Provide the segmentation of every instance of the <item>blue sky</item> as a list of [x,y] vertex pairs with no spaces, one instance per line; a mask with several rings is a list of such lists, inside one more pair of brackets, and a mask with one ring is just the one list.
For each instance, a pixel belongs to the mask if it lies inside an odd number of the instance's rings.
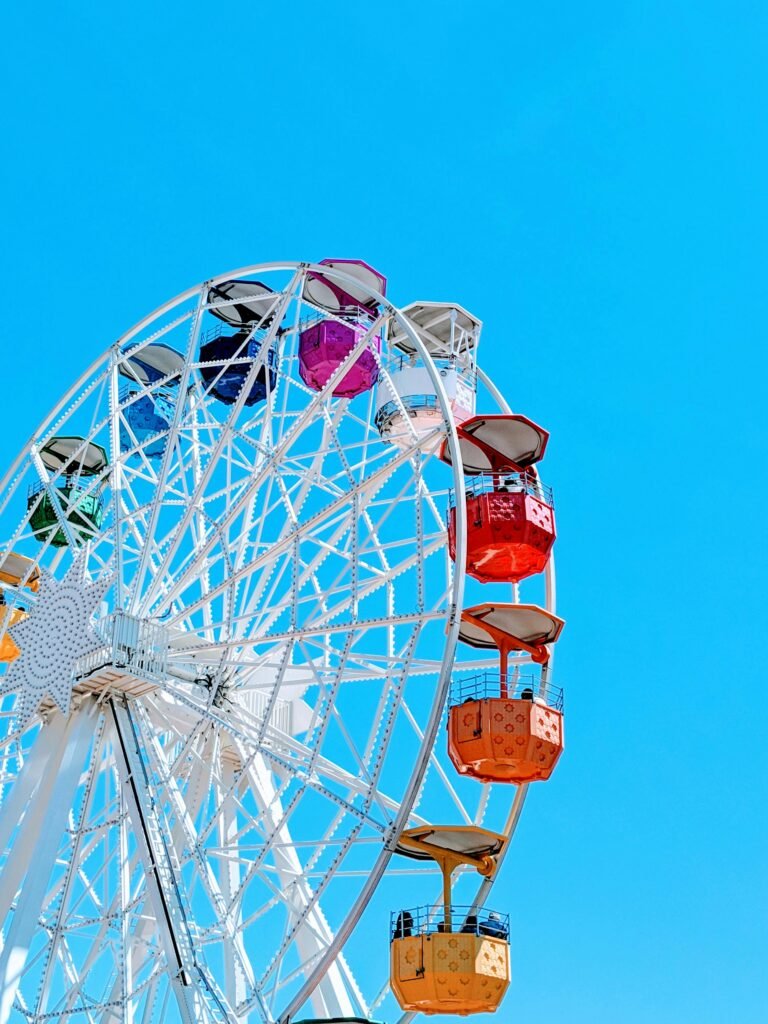
[[557,499],[559,602],[569,624],[558,654],[558,681],[566,687],[567,752],[551,781],[533,791],[495,900],[513,911],[515,980],[500,1017],[598,1023],[758,1020],[766,1007],[766,753],[764,471],[766,156],[768,9],[760,3],[600,2],[244,4],[229,8],[136,0],[130,7],[91,3],[14,7],[5,14],[0,77],[4,99],[0,268],[6,300],[0,336],[4,370],[4,465],[78,372],[125,328],[169,296],[215,273],[266,259],[360,256],[389,275],[393,300],[455,298],[485,320],[481,361],[516,406],[553,431],[544,473]]

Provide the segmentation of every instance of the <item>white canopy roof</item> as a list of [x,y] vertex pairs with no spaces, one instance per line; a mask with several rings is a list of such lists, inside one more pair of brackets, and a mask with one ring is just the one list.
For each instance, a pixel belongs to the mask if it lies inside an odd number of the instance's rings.
[[81,436],[54,436],[40,451],[41,461],[52,474],[63,470],[67,473],[79,473],[83,475],[97,475],[108,465],[106,450],[101,446],[90,442],[86,444]]
[[38,590],[40,574],[39,569],[32,559],[12,551],[0,557],[0,580],[15,586],[19,585],[21,580],[26,578],[26,585],[33,591]]
[[[430,354],[437,357],[460,354],[474,348],[478,343],[482,322],[460,305],[453,303],[427,302],[415,302],[402,309]],[[395,347],[409,355],[415,352],[415,346],[398,322],[394,320],[391,339]]]
[[[556,615],[536,605],[516,604],[486,603],[463,610],[459,634],[459,639],[470,646],[481,649],[497,649],[498,645],[491,632],[483,628],[482,622],[496,629],[531,646],[553,643],[557,640],[565,623]],[[473,621],[468,621],[464,616],[471,616]]]
[[267,328],[273,319],[279,299],[272,289],[260,282],[235,279],[212,286],[208,294],[208,304],[216,304],[229,300],[236,300],[227,305],[212,305],[210,311],[214,316],[235,327],[251,326],[256,325],[261,328]]
[[[476,826],[426,825],[409,829],[402,833],[396,848],[396,852],[414,859],[423,860],[434,859],[427,847],[434,847],[439,857],[439,850],[456,853],[466,857],[476,858],[499,855],[506,841],[503,835]],[[412,846],[406,841],[410,840],[417,842],[419,846]]]
[[126,349],[126,358],[118,365],[119,372],[124,376],[136,381],[145,386],[158,380],[170,377],[179,377],[184,365],[184,358],[181,353],[170,347],[160,343],[152,343],[132,352],[132,348]]
[[374,307],[378,300],[370,293],[377,292],[384,294],[386,289],[386,278],[362,260],[324,259],[320,265],[337,270],[354,278],[357,283],[353,284],[346,281],[340,281],[330,276],[328,278],[314,271],[308,271],[303,288],[303,295],[309,302],[335,313],[349,304],[340,293],[350,297],[362,307]]
[[[543,457],[550,433],[522,415],[489,415],[472,417],[459,426],[459,445],[464,473],[470,475],[518,467],[525,468],[533,465]],[[452,463],[449,445],[444,442],[439,456],[448,464]]]

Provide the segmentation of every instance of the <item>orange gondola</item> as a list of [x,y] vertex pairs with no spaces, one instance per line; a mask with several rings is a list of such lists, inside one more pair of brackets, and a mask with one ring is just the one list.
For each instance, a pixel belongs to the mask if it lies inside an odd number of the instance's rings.
[[473,866],[482,876],[491,877],[496,870],[496,859],[507,841],[504,836],[473,826],[423,826],[408,830],[401,835],[396,852],[416,860],[435,860],[443,873],[444,897],[440,907],[424,907],[398,911],[392,914],[390,985],[397,1000],[403,1010],[434,1014],[454,1014],[463,1016],[480,1012],[494,1012],[498,1007],[510,983],[509,917],[475,905],[460,907],[451,902],[451,876],[459,865]]
[[[452,688],[448,716],[448,753],[458,772],[484,782],[507,782],[520,784],[549,778],[563,750],[563,712],[562,691],[548,683],[546,665],[549,658],[548,645],[556,641],[564,624],[562,620],[535,605],[484,604],[463,611],[459,637],[464,642],[479,649],[498,649],[500,657],[500,671],[456,680]],[[519,669],[509,672],[509,653],[514,650],[527,652],[543,668],[538,676],[520,676]]]

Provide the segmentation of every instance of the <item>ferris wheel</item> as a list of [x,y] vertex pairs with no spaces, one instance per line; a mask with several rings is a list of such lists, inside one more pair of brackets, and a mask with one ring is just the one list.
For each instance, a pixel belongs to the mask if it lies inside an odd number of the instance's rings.
[[548,432],[512,409],[476,363],[482,322],[457,303],[424,301],[397,308],[387,299],[385,277],[360,260],[255,265],[212,279],[165,304],[104,350],[43,422],[0,483],[0,1022],[249,1022],[409,1020],[418,1012],[463,1014],[496,1009],[509,984],[509,920],[487,905],[531,782],[548,778],[562,749],[562,692],[552,683],[550,652],[563,626],[554,609],[554,502],[537,473]]

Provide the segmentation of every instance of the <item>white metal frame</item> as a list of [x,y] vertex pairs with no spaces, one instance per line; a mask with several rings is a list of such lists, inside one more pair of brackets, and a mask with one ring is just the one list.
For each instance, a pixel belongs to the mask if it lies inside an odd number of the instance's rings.
[[[76,433],[110,448],[111,466],[101,477],[83,479],[84,493],[104,492],[108,515],[85,549],[90,578],[113,574],[109,613],[100,617],[107,649],[137,620],[136,634],[169,637],[167,653],[114,670],[115,657],[78,680],[70,720],[44,707],[24,731],[15,728],[11,698],[0,702],[0,922],[6,924],[0,963],[0,1024],[12,1018],[153,1021],[178,1008],[179,1020],[287,1022],[309,1004],[318,1016],[371,1013],[388,989],[366,997],[356,979],[353,932],[384,881],[404,877],[389,861],[401,829],[421,822],[432,791],[465,821],[481,822],[489,806],[489,787],[459,792],[436,742],[454,663],[464,584],[465,519],[457,516],[456,569],[448,562],[442,515],[449,486],[463,511],[463,475],[435,462],[434,440],[414,437],[410,447],[387,449],[372,432],[373,393],[352,403],[329,394],[375,333],[395,321],[409,336],[435,386],[455,467],[460,466],[456,433],[439,373],[409,321],[380,295],[381,316],[361,333],[353,351],[319,394],[308,390],[295,371],[297,336],[306,302],[299,299],[306,271],[329,272],[313,264],[262,264],[222,275],[182,294],[137,324],[81,377],[38,430],[0,483],[0,544],[3,550],[33,549],[23,495],[28,481],[43,480],[70,547],[35,544],[38,561],[56,575],[65,572],[77,539],[66,517],[72,512],[37,453],[54,433]],[[198,346],[209,315],[208,287],[231,278],[280,279],[274,318],[234,405],[218,404],[199,378]],[[119,371],[126,344],[155,341],[183,347],[185,362],[164,454],[159,461],[148,458],[141,443],[122,453]],[[276,392],[251,412],[245,394],[277,342],[283,348]],[[258,960],[254,936],[279,911],[286,922],[265,963]],[[500,788],[494,798],[511,835],[526,795]],[[415,751],[412,770],[394,794],[392,765],[403,748]],[[108,950],[115,951],[114,975],[99,995],[93,983]],[[371,720],[348,714],[347,691],[369,699]],[[4,590],[34,615],[35,596],[19,586]],[[503,412],[508,407],[491,381],[484,384]],[[310,806],[318,819],[317,835],[306,830]],[[554,602],[554,574],[547,573],[547,604]],[[342,893],[355,883],[355,899],[344,908]],[[303,715],[310,720],[294,735],[291,724]],[[314,693],[314,704],[301,705],[305,686]],[[483,659],[465,658],[467,668],[485,667]],[[37,873],[25,872],[34,846]],[[401,610],[406,588],[416,608]],[[354,279],[334,270],[342,285]]]

